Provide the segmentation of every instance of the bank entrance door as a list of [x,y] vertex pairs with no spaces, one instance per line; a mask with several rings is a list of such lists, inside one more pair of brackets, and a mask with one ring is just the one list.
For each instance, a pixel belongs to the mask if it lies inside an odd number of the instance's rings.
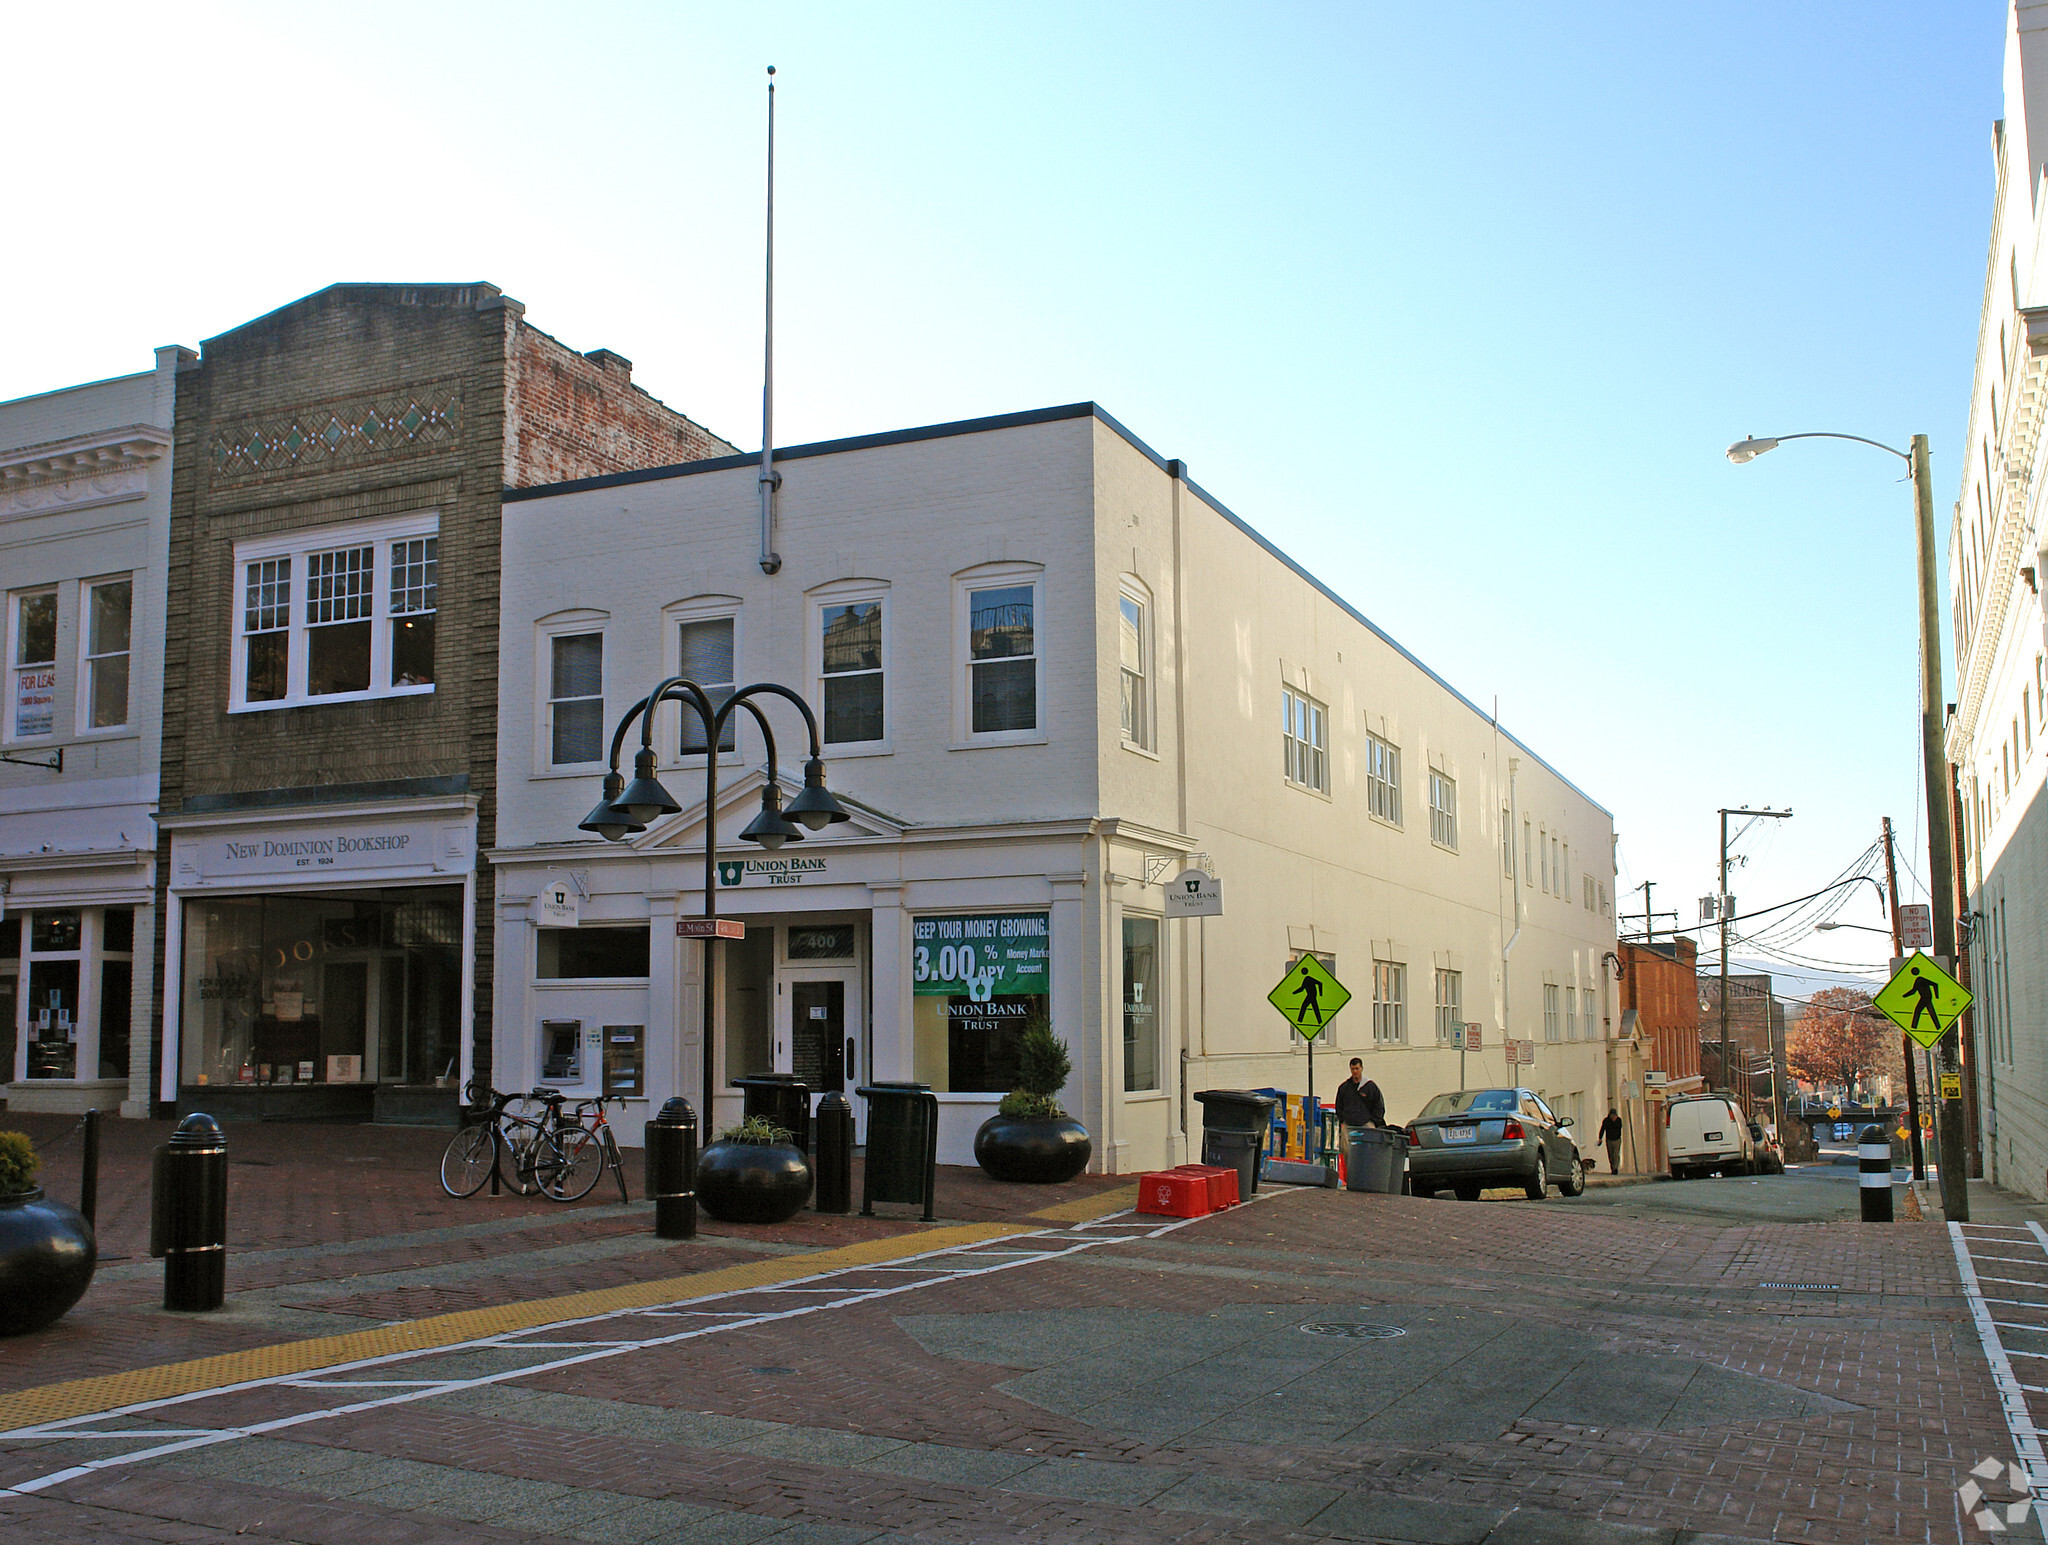
[[864,974],[856,944],[856,928],[851,924],[821,926],[796,924],[787,927],[776,970],[774,1070],[793,1074],[810,1088],[814,1111],[818,1098],[829,1091],[847,1095],[856,1109],[856,1136],[861,1135],[860,1111],[865,1102],[852,1098],[854,1088],[866,1077],[866,1028],[862,989]]

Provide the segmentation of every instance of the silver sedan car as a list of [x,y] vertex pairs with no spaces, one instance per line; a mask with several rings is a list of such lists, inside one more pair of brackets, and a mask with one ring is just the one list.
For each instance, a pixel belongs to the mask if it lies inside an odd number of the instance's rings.
[[1442,1094],[1431,1100],[1408,1127],[1411,1194],[1427,1198],[1446,1188],[1462,1200],[1476,1200],[1484,1188],[1521,1186],[1529,1199],[1542,1199],[1551,1184],[1567,1197],[1582,1194],[1586,1183],[1584,1164],[1569,1131],[1573,1120],[1556,1116],[1539,1096],[1525,1088],[1494,1088]]

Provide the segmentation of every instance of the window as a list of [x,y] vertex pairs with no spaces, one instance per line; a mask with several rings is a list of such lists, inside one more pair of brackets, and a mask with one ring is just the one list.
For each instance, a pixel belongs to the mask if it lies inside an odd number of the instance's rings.
[[1566,1039],[1575,1038],[1578,1032],[1577,1017],[1577,992],[1574,986],[1565,986],[1564,993],[1563,1033]]
[[1373,1037],[1376,1044],[1406,1044],[1405,1003],[1405,966],[1394,962],[1375,960],[1373,967],[1373,1004],[1372,1009]]
[[428,515],[305,531],[238,544],[234,646],[236,654],[231,706],[237,710],[429,692],[435,687],[438,592],[438,516]]
[[1535,881],[1531,845],[1531,824],[1525,817],[1524,826],[1523,876],[1525,885],[1533,885]]
[[1456,1031],[1462,1027],[1462,975],[1459,971],[1439,969],[1435,972],[1436,1000],[1435,1026],[1437,1042],[1448,1045]]
[[1145,604],[1137,598],[1125,593],[1119,601],[1119,647],[1122,737],[1128,744],[1147,749],[1151,747],[1151,710],[1148,691],[1149,639]]
[[1005,1093],[1016,1087],[1022,1039],[1037,1024],[1058,1030],[1051,1013],[1049,912],[919,916],[912,919],[913,1077],[939,1093]]
[[1017,584],[968,590],[968,692],[970,733],[976,735],[1027,732],[1038,728],[1038,670],[1036,585]]
[[1550,888],[1551,860],[1549,856],[1552,846],[1546,829],[1539,828],[1536,837],[1536,862],[1538,873],[1538,882],[1547,894]]
[[1599,911],[1602,916],[1611,914],[1611,905],[1607,889],[1606,882],[1596,882],[1596,889],[1599,905]]
[[1329,793],[1326,739],[1326,711],[1323,705],[1291,689],[1283,689],[1283,741],[1285,776],[1289,783],[1323,793]]
[[1592,1040],[1599,1038],[1596,1023],[1595,1000],[1593,991],[1589,988],[1583,991],[1580,996],[1583,1024],[1582,1038]]
[[126,577],[86,585],[85,594],[84,678],[81,708],[82,729],[96,730],[126,727],[129,717],[132,581]]
[[1591,911],[1595,909],[1594,882],[1591,875],[1582,875],[1582,902],[1584,909]]
[[541,928],[536,931],[537,952],[536,977],[542,979],[620,978],[646,978],[650,971],[650,931],[647,925],[567,928]]
[[1368,807],[1372,815],[1399,826],[1402,820],[1400,785],[1399,750],[1388,741],[1369,733],[1367,737],[1366,758],[1366,775]]
[[1512,843],[1512,817],[1510,808],[1503,805],[1500,830],[1502,843],[1501,853],[1503,877],[1512,879],[1515,873]]
[[1457,810],[1455,781],[1441,771],[1431,770],[1430,782],[1431,837],[1434,842],[1451,849],[1457,848]]
[[1550,1041],[1560,1040],[1560,988],[1555,984],[1545,984],[1543,990],[1545,1040]]
[[602,632],[557,635],[550,639],[550,676],[547,706],[550,765],[572,765],[598,762],[604,757],[603,636]]
[[822,738],[827,746],[878,742],[885,739],[884,603],[881,598],[826,605],[820,609]]
[[1159,918],[1126,915],[1123,919],[1123,1087],[1126,1093],[1156,1091],[1161,1088],[1159,1046]]
[[[736,690],[735,639],[736,619],[730,616],[679,621],[677,674],[704,689],[714,711],[723,707]],[[680,754],[703,755],[706,749],[706,729],[698,713],[687,705],[678,709]],[[718,751],[729,752],[736,748],[736,716],[727,719],[720,733]]]
[[18,594],[11,598],[9,666],[10,683],[9,736],[18,739],[52,736],[55,731],[55,701],[57,610],[57,593],[54,589]]

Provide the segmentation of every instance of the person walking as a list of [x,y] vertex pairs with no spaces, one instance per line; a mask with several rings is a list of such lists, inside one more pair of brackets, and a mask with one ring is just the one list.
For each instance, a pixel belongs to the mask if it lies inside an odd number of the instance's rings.
[[1334,1109],[1338,1121],[1348,1127],[1385,1127],[1385,1105],[1383,1096],[1376,1083],[1365,1078],[1362,1059],[1354,1057],[1349,1062],[1349,1078],[1339,1085],[1334,1098]]
[[1615,1108],[1611,1107],[1599,1130],[1599,1139],[1605,1145],[1611,1173],[1619,1174],[1620,1148],[1623,1131],[1622,1123]]

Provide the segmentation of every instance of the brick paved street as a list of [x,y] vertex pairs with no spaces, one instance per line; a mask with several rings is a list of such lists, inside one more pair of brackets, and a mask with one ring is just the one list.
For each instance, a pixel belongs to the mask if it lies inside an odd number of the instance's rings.
[[[121,1381],[75,1388],[69,1424],[20,1432],[30,1394],[10,1396],[0,1493],[0,1540],[542,1541],[1226,1541],[1579,1542],[1952,1540],[1981,1537],[1960,1522],[1955,1493],[1974,1463],[2013,1450],[1944,1226],[1856,1224],[1853,1172],[1605,1190],[1575,1202],[1461,1204],[1282,1189],[1245,1208],[1180,1227],[1120,1214],[1079,1224],[1028,1218],[1026,1206],[1118,1195],[1104,1183],[1013,1195],[968,1171],[948,1175],[945,1228],[804,1216],[782,1230],[711,1229],[688,1246],[653,1242],[644,1207],[448,1202],[431,1180],[432,1136],[346,1130],[237,1129],[238,1196],[297,1243],[242,1252],[224,1314],[174,1317],[154,1308],[154,1266],[116,1261],[82,1308],[50,1333],[0,1345],[0,1389],[23,1392],[78,1378],[588,1289],[577,1312],[446,1334],[438,1347],[269,1375],[253,1355],[142,1410]],[[387,1236],[332,1199],[334,1174],[347,1174],[372,1218],[404,1218]],[[127,1175],[155,1134],[124,1130],[107,1173]],[[1995,1270],[2048,1282],[2048,1254]]]

